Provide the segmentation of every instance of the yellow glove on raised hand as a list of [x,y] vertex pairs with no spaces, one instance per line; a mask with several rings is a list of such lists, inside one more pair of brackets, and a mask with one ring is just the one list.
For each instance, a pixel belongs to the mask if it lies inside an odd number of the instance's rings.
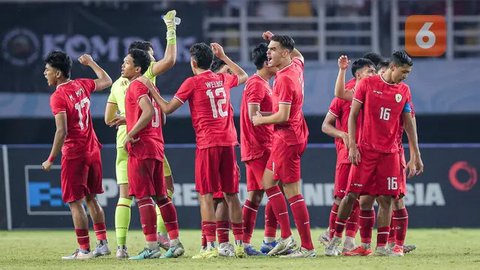
[[163,16],[163,19],[167,28],[166,38],[167,40],[167,44],[176,44],[176,25],[175,20],[176,14],[176,10],[169,10],[166,15]]

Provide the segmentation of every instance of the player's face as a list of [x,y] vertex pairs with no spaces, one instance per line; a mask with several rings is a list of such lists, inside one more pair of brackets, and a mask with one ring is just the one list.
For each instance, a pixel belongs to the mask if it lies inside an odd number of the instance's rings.
[[61,77],[61,71],[57,70],[59,69],[54,68],[48,64],[45,65],[44,76],[47,80],[48,87],[49,86],[56,86],[57,84],[58,79]]
[[276,67],[280,65],[281,65],[282,59],[287,56],[286,55],[286,51],[288,54],[288,50],[285,49],[281,47],[280,43],[276,41],[270,41],[267,52],[268,66],[272,67]]
[[361,79],[373,76],[376,74],[376,71],[374,67],[372,66],[364,66],[364,67],[357,71],[358,75],[357,79]]
[[412,69],[412,67],[407,65],[404,65],[400,66],[392,66],[392,79],[394,83],[399,83],[406,79],[411,71]]
[[129,79],[133,78],[136,74],[136,72],[137,68],[134,66],[134,62],[132,57],[130,56],[132,55],[127,55],[124,59],[124,61],[122,65],[121,74],[122,77],[125,78]]

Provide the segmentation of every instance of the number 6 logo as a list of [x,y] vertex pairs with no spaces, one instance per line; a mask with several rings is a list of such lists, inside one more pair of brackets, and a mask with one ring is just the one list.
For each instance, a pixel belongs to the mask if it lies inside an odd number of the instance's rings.
[[407,17],[405,25],[405,48],[408,54],[412,56],[440,56],[444,54],[446,49],[446,24],[444,16],[432,15],[413,15]]

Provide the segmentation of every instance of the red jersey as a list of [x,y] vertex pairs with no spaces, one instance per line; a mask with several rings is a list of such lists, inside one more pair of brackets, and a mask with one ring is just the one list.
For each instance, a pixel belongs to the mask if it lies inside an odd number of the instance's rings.
[[197,148],[202,149],[218,146],[233,146],[238,144],[236,131],[233,119],[233,111],[230,99],[230,89],[238,85],[238,76],[224,73],[217,74],[208,70],[185,80],[175,95],[176,99],[183,103],[189,101],[193,127],[195,131]]
[[347,82],[346,81],[344,88],[345,86],[345,89],[349,90],[353,90],[355,87],[356,83],[356,79],[355,77],[351,79]]
[[393,84],[386,83],[381,76],[377,75],[372,77],[363,79],[358,83],[354,98],[355,101],[363,104],[363,123],[361,129],[358,145],[370,150],[385,153],[394,153],[399,151],[398,133],[400,128],[400,122],[404,109],[411,100],[411,95],[409,87],[405,83]]
[[304,78],[303,74],[304,68],[304,63],[298,58],[294,58],[290,64],[277,72],[273,87],[273,93],[275,101],[273,104],[273,113],[277,112],[279,108],[279,104],[286,104],[291,105],[289,119],[284,123],[274,125],[274,135],[280,137],[288,145],[302,144],[307,142],[309,132],[302,110],[304,98]]
[[[348,118],[350,113],[351,105],[351,101],[348,101],[335,97],[332,101],[330,105],[328,113],[332,114],[336,118],[335,127],[337,129],[348,133]],[[348,159],[348,152],[342,139],[340,138],[335,138],[335,143],[337,154],[337,160],[343,163],[350,163]]]
[[241,145],[241,157],[242,161],[246,161],[262,157],[266,149],[270,149],[272,145],[273,125],[263,125],[254,127],[252,121],[250,120],[248,108],[249,104],[258,105],[260,106],[260,111],[268,112],[272,112],[272,91],[267,81],[255,73],[247,80],[242,97],[242,101],[240,111],[240,123],[241,133],[240,137]]
[[150,95],[147,86],[137,80],[132,81],[127,89],[125,99],[125,109],[127,133],[131,130],[137,122],[141,115],[142,111],[138,103],[142,97],[147,97],[151,100],[154,110],[154,114],[151,121],[147,125],[147,126],[138,132],[135,137],[141,140],[127,146],[128,154],[137,158],[138,159],[150,159],[163,160],[164,154],[164,144],[162,128],[162,114],[161,110]]
[[67,135],[62,148],[62,155],[68,159],[72,159],[85,156],[89,156],[93,151],[98,151],[101,147],[94,130],[90,110],[90,96],[96,87],[94,80],[90,79],[75,79],[57,86],[55,91],[50,98],[50,105],[53,115],[55,115],[61,112],[65,112],[67,119]]

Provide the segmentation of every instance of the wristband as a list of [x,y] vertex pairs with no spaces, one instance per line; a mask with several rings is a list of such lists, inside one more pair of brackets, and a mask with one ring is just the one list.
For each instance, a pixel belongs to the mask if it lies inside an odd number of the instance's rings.
[[51,155],[48,157],[48,161],[52,163],[54,162],[55,158],[55,157]]

